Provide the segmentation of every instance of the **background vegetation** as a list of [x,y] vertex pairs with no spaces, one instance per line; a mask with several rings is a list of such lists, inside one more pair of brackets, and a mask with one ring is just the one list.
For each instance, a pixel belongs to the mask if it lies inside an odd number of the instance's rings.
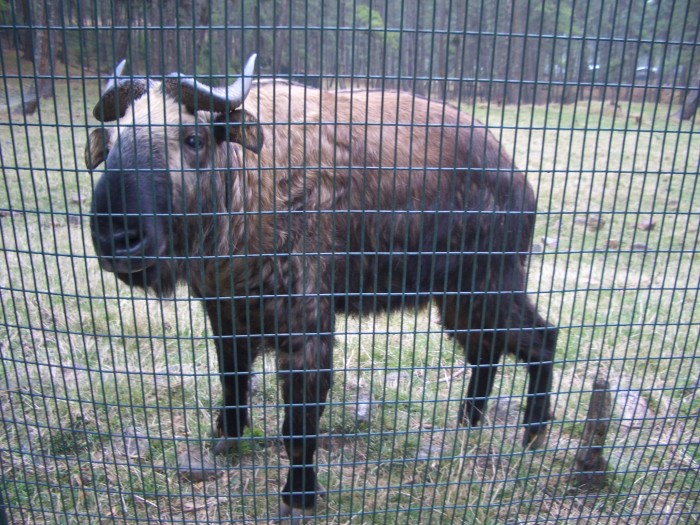
[[[207,76],[237,73],[246,57],[257,51],[260,75],[290,76],[301,82],[349,87],[351,83],[412,91],[425,95],[432,93],[441,98],[476,97],[506,104],[560,102],[591,99],[663,99],[668,102],[675,93],[685,94],[684,88],[700,88],[699,52],[700,0],[618,0],[614,2],[566,0],[529,1],[435,0],[428,1],[348,0],[276,0],[246,1],[174,0],[157,1],[5,0],[10,8],[0,9],[2,46],[14,48],[33,61],[37,72],[48,79],[69,74],[58,62],[83,66],[83,74],[107,73],[125,57],[136,75],[154,75],[176,71]],[[50,87],[41,85],[39,93],[49,93]],[[33,79],[34,69],[22,72]]]

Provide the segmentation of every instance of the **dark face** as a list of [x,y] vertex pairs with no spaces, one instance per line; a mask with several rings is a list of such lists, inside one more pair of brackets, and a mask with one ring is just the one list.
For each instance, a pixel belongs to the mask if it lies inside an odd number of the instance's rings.
[[160,264],[170,260],[173,253],[172,187],[163,152],[151,144],[137,145],[133,134],[125,133],[112,147],[105,161],[105,170],[94,188],[92,204],[91,232],[94,246],[101,268],[115,274],[128,285],[155,288],[168,276],[160,275],[167,265]]

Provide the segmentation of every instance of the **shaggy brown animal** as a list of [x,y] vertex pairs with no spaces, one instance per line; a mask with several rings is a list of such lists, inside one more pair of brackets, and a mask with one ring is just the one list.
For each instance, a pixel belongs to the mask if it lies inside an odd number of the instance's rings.
[[[319,490],[313,465],[319,422],[330,385],[335,312],[351,313],[422,307],[431,300],[439,309],[444,330],[463,346],[472,374],[459,414],[460,424],[477,425],[484,411],[501,355],[508,351],[527,363],[529,374],[524,443],[541,445],[550,416],[549,394],[557,330],[539,315],[525,293],[527,259],[535,222],[535,198],[529,183],[486,128],[451,106],[402,93],[321,91],[281,82],[250,82],[254,61],[249,61],[244,79],[225,89],[215,89],[176,75],[160,81],[112,80],[94,111],[102,121],[116,120],[116,125],[92,132],[85,159],[91,169],[105,161],[105,170],[94,189],[92,235],[101,266],[125,282],[167,294],[182,280],[204,302],[215,336],[225,401],[217,422],[218,435],[235,439],[247,424],[250,364],[265,348],[276,351],[285,406],[283,433],[291,467],[282,494],[286,512],[314,506]],[[222,452],[231,442],[224,438],[216,448]]]

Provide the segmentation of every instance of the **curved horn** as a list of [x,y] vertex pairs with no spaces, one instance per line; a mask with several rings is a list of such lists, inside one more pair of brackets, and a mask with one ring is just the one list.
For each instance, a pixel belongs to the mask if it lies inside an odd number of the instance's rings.
[[126,59],[123,59],[116,67],[114,72],[113,77],[108,80],[103,91],[103,94],[107,92],[107,91],[115,86],[122,74],[126,64]]
[[208,110],[219,113],[225,113],[230,112],[240,107],[252,87],[252,76],[254,71],[257,54],[253,54],[249,58],[244,68],[243,75],[230,85],[226,87],[210,87],[190,77],[172,76],[164,81],[164,89],[168,94],[181,101],[191,113],[196,110]]
[[145,79],[135,79],[121,76],[126,64],[125,58],[116,67],[113,76],[107,83],[100,99],[93,110],[94,117],[101,122],[105,122],[117,120],[124,116],[126,110],[131,103],[149,90],[150,82]]

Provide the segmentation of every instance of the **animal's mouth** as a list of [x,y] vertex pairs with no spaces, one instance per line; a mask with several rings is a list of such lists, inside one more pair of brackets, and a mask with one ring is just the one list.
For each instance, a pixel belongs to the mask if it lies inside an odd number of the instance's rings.
[[[144,289],[151,288],[157,291],[158,289],[158,283],[162,281],[159,278],[162,269],[154,263],[149,266],[138,270],[132,268],[131,271],[125,271],[127,272],[107,270],[115,274],[118,279],[129,286],[134,286],[144,288]],[[102,269],[106,269],[104,265]]]
[[117,255],[111,257],[99,257],[99,263],[102,270],[118,274],[132,275],[140,273],[155,265],[157,261],[155,258],[143,258],[121,257]]
[[160,257],[166,254],[161,237],[159,225],[155,219],[136,215],[112,216],[105,214],[95,214],[93,218],[92,231],[94,244],[100,266],[103,270],[117,274],[132,275],[145,271],[157,265]]
[[98,261],[102,270],[117,274],[120,278],[132,276],[138,281],[138,274],[146,274],[157,273],[157,267],[163,259],[170,259],[167,248],[167,242],[158,242],[157,235],[152,234],[137,237],[138,242],[119,242],[124,239],[126,235],[113,235],[110,241],[111,250],[98,252]]

